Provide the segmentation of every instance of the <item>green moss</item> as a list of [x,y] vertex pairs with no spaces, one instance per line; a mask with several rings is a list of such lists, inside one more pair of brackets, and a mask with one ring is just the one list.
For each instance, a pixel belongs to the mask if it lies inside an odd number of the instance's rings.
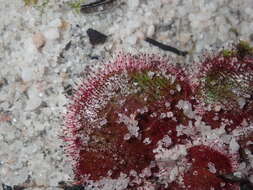
[[235,48],[230,50],[226,49],[221,52],[221,54],[225,57],[237,56],[242,58],[247,55],[253,55],[253,47],[246,41],[240,41],[236,46]]
[[204,80],[204,93],[206,96],[206,101],[209,103],[217,102],[221,102],[221,103],[228,100],[232,100],[234,99],[236,95],[234,94],[232,90],[235,89],[238,84],[237,85],[236,81],[231,78],[228,74],[224,73],[217,73],[215,72],[208,75],[207,76]]
[[40,11],[40,15],[44,14],[45,10],[45,9],[48,5],[50,0],[43,0],[41,3],[36,5],[35,8]]
[[253,48],[250,44],[249,42],[245,41],[240,41],[237,46],[238,55],[242,57],[246,56],[247,55],[253,55]]
[[69,2],[68,4],[70,7],[71,8],[75,10],[75,12],[80,13],[81,5],[86,1],[84,0],[75,0],[77,1]]
[[237,29],[233,27],[232,27],[228,30],[233,33],[237,36],[239,35],[239,33]]
[[45,7],[46,8],[50,0],[23,0],[26,6],[33,6],[35,8],[39,11],[40,11],[41,16],[45,11]]
[[141,92],[141,93],[146,94],[148,94],[151,99],[155,100],[160,99],[163,94],[163,90],[169,87],[170,81],[166,78],[162,76],[154,76],[150,77],[148,74],[148,72],[143,72],[139,73],[139,72],[131,75],[132,78],[134,83],[136,83],[139,88],[140,86]]
[[234,55],[237,53],[233,50],[226,50],[226,49],[222,51],[222,55],[225,57],[229,57]]
[[34,5],[38,3],[38,0],[23,0],[26,6]]

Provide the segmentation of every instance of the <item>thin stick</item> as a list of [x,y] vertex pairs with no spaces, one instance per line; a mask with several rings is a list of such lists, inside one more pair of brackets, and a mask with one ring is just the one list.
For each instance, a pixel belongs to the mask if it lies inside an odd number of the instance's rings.
[[186,51],[182,51],[174,47],[167,45],[161,43],[155,40],[150,38],[146,38],[145,41],[151,44],[160,48],[160,49],[164,49],[163,50],[172,52],[180,56],[185,56],[189,53]]

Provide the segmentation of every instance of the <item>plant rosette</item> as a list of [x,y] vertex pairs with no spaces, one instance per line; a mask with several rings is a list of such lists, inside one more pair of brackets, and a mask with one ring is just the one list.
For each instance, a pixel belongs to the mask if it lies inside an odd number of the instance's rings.
[[194,92],[197,98],[198,106],[203,114],[203,120],[209,124],[214,128],[217,128],[221,126],[225,126],[226,130],[232,130],[241,125],[242,122],[250,122],[253,118],[253,78],[253,49],[246,42],[242,41],[230,50],[224,50],[214,55],[206,55],[204,60],[200,65],[197,74],[193,77],[195,80]]
[[[66,117],[66,126],[64,132],[64,140],[68,142],[67,152],[71,155],[74,161],[73,165],[76,182],[84,185],[88,188],[102,190],[110,189],[120,190],[127,189],[150,190],[154,189],[167,190],[173,189],[206,190],[214,189],[229,190],[239,190],[239,183],[229,182],[220,176],[240,171],[242,159],[239,150],[245,135],[250,133],[252,126],[252,121],[249,116],[252,111],[250,107],[252,99],[252,77],[250,72],[253,64],[252,60],[239,65],[236,56],[226,57],[217,57],[209,58],[204,61],[202,71],[198,88],[191,83],[186,70],[175,65],[168,59],[152,55],[140,55],[136,56],[120,54],[113,62],[105,65],[103,69],[95,73],[79,86],[71,100]],[[231,113],[231,109],[242,117],[235,126],[230,122],[235,122],[234,116],[225,116]],[[242,107],[239,98],[243,98],[245,103]],[[224,87],[225,95],[219,90]],[[221,106],[220,110],[216,110],[216,105]],[[238,87],[234,84],[242,84]]]

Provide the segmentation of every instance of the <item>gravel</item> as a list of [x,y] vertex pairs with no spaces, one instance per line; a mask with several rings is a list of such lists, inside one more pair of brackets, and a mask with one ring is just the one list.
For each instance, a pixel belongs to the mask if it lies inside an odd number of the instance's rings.
[[[23,184],[27,179],[33,181],[34,186],[42,186],[39,188],[33,187],[29,189],[55,189],[59,181],[70,181],[74,178],[71,166],[71,160],[65,155],[62,147],[64,143],[59,137],[62,133],[64,117],[68,100],[66,95],[70,93],[72,88],[95,67],[110,59],[119,52],[142,53],[153,53],[170,56],[176,61],[186,66],[194,61],[199,61],[203,52],[207,50],[217,50],[241,39],[253,42],[253,0],[240,1],[236,0],[183,0],[179,1],[173,0],[134,0],[124,1],[118,0],[112,5],[107,7],[102,11],[88,14],[80,13],[69,5],[70,0],[42,0],[35,5],[25,6],[24,0],[0,0],[0,149],[0,183],[11,185]],[[187,50],[191,53],[184,58],[161,50],[144,41],[145,37],[151,37],[161,42],[183,50]],[[91,45],[86,32],[89,27],[106,34],[108,38],[104,44]]]

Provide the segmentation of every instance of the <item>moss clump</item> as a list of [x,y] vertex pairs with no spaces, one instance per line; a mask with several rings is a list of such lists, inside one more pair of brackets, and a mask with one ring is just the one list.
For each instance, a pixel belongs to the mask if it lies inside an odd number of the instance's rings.
[[225,57],[230,57],[236,55],[236,51],[232,50],[226,50],[226,49],[222,51],[222,55]]
[[240,41],[237,46],[236,45],[238,55],[242,58],[248,55],[253,55],[253,47],[246,41]]
[[75,10],[75,12],[80,13],[80,11],[82,4],[86,1],[84,0],[76,0],[78,1],[70,2],[68,3],[69,7]]
[[207,103],[220,102],[225,102],[229,99],[234,99],[236,95],[233,93],[233,89],[235,89],[237,84],[235,80],[233,80],[229,74],[213,72],[206,76],[206,77],[204,80],[204,94],[206,94],[207,100],[206,98]]
[[253,47],[251,46],[250,45],[247,41],[241,41],[233,48],[235,49],[229,49],[231,50],[225,49],[222,51],[221,50],[221,55],[223,55],[225,57],[229,57],[236,56],[240,58],[243,58],[248,55],[253,55]]
[[45,11],[45,9],[48,5],[50,0],[39,0],[41,1],[37,0],[23,0],[26,6],[31,6],[35,8],[39,11],[41,16],[42,16],[42,15]]
[[38,0],[23,0],[26,6],[34,5],[38,3]]
[[133,82],[137,84],[138,88],[139,86],[141,90],[141,93],[146,94],[148,94],[150,99],[152,100],[156,100],[160,99],[163,94],[162,91],[167,88],[170,88],[170,81],[166,78],[163,76],[157,76],[154,72],[153,74],[155,75],[151,76],[147,73],[149,72],[140,72],[132,74],[132,76]]
[[232,27],[228,30],[233,33],[234,33],[235,36],[238,36],[239,34],[238,30],[236,28]]

